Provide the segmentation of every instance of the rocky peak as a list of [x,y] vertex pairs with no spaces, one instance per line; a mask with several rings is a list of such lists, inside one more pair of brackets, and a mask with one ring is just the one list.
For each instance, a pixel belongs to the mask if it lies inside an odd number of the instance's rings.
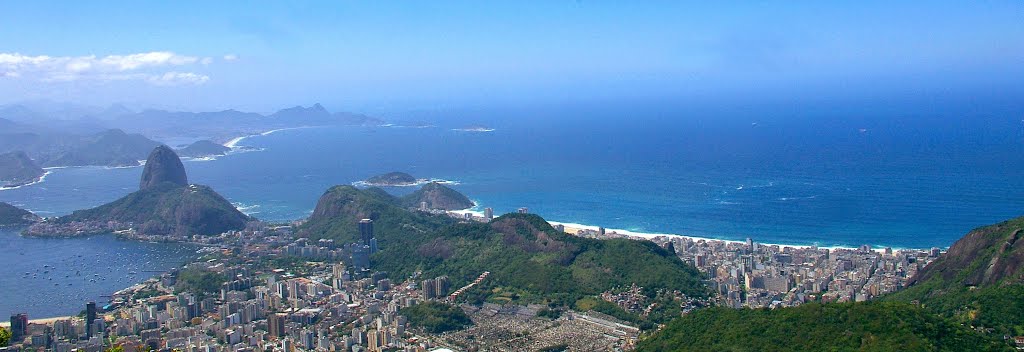
[[140,189],[146,189],[162,183],[167,182],[182,186],[188,185],[187,176],[183,165],[177,154],[170,148],[164,145],[160,145],[151,152],[147,160],[142,176],[140,184]]

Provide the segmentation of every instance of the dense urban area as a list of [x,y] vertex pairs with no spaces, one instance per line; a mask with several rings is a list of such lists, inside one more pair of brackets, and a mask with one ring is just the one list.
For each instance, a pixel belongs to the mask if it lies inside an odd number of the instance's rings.
[[[216,236],[149,236],[125,230],[120,235],[140,240],[188,242],[199,245],[199,260],[113,294],[110,303],[83,302],[82,314],[35,323],[25,314],[11,315],[11,348],[90,351],[118,350],[247,351],[285,350],[358,351],[427,351],[440,349],[512,351],[529,350],[632,350],[642,332],[640,327],[600,312],[559,309],[537,304],[524,305],[489,302],[474,304],[460,297],[488,279],[489,272],[481,272],[478,278],[464,287],[454,287],[447,276],[424,277],[418,272],[409,277],[391,277],[387,272],[371,271],[370,258],[378,249],[371,219],[358,222],[359,242],[342,244],[327,240],[313,241],[292,235],[295,224],[268,225],[254,221],[243,231],[232,231]],[[874,250],[867,246],[858,249],[795,247],[687,238],[676,236],[659,236],[647,239],[669,249],[704,273],[714,304],[731,307],[787,307],[811,301],[863,301],[901,288],[918,270],[939,255],[939,250]],[[636,284],[603,292],[598,298],[633,314],[646,314],[654,305]],[[577,236],[604,239],[629,236],[612,231],[569,228],[557,223],[555,229]],[[462,221],[490,222],[494,215],[489,208],[484,214],[446,213]],[[128,228],[122,224],[93,224],[105,228]],[[419,211],[445,213],[421,206]]]

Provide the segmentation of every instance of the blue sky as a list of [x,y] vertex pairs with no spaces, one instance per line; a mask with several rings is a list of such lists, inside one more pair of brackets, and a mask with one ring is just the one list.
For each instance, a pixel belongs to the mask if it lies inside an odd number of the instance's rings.
[[708,6],[706,2],[648,2],[637,4],[607,1],[465,2],[233,2],[8,2],[0,15],[0,104],[29,99],[47,99],[97,104],[116,102],[194,109],[234,108],[266,112],[280,107],[318,102],[339,110],[574,101],[652,99],[683,101],[780,100],[804,97],[823,99],[855,96],[1001,91],[1020,95],[1024,63],[1024,1],[979,2],[741,2]]

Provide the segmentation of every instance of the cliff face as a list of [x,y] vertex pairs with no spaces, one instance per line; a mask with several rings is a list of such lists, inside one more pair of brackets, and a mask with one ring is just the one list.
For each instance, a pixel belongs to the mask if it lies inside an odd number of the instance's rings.
[[[173,235],[178,236],[201,235],[216,235],[227,231],[244,229],[249,217],[238,211],[232,204],[209,187],[200,185],[188,185],[184,168],[176,154],[166,146],[159,146],[151,153],[142,176],[140,190],[109,203],[92,209],[80,210],[52,221],[55,224],[72,224],[76,222],[107,222],[112,221],[129,224],[139,233],[147,235]],[[45,235],[58,235],[63,232],[47,230]],[[45,223],[34,227],[44,228],[50,225]],[[31,227],[29,233],[33,232]]]
[[176,185],[183,186],[189,185],[184,167],[176,153],[167,146],[162,145],[157,147],[150,153],[145,166],[140,184],[140,189],[144,190],[164,182],[168,182]]
[[935,279],[952,285],[975,286],[988,286],[1003,282],[1021,282],[1024,278],[1024,225],[1024,218],[1018,218],[998,224],[984,227],[972,231],[952,245],[949,250],[910,280],[911,285]]
[[33,182],[39,179],[46,172],[41,168],[23,152],[19,151],[14,152],[0,154],[0,187],[21,185]]
[[468,209],[475,205],[469,198],[455,190],[435,182],[432,182],[425,185],[420,189],[402,198],[402,204],[406,207],[419,207],[422,202],[426,202],[427,207],[431,209],[454,210]]
[[1011,335],[1015,336],[1024,331],[1024,278],[1024,234],[1024,216],[993,225],[975,229],[953,244],[948,251],[917,273],[909,282],[908,287],[888,297],[887,299],[918,303],[927,310],[952,319],[962,324],[990,331],[993,336]]

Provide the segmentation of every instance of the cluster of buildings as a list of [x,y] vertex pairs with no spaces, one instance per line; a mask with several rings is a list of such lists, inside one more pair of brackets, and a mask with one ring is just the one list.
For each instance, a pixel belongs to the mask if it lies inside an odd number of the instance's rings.
[[[867,245],[856,248],[827,248],[771,245],[757,243],[750,239],[744,242],[698,239],[680,236],[657,236],[649,239],[672,250],[683,260],[693,265],[706,275],[708,286],[717,293],[718,304],[733,307],[778,307],[795,306],[813,300],[828,302],[863,301],[901,289],[911,277],[941,254],[938,248],[927,250],[894,250],[888,247],[878,251]],[[574,233],[580,236],[596,238],[630,237],[613,231],[583,229]],[[605,300],[622,302],[635,310],[638,299],[627,291]]]
[[[455,290],[448,276],[390,278],[386,272],[371,271],[370,256],[379,250],[370,218],[358,222],[359,240],[343,244],[328,240],[313,241],[293,236],[290,225],[271,227],[255,222],[243,231],[232,231],[216,236],[196,236],[185,238],[139,238],[150,240],[173,240],[207,245],[205,259],[113,294],[111,304],[101,308],[90,302],[80,316],[32,323],[24,313],[11,315],[12,350],[103,351],[117,345],[129,352],[147,349],[191,351],[429,351],[441,347],[467,349],[515,350],[568,347],[576,349],[613,350],[631,349],[640,331],[636,327],[600,313],[566,312],[556,319],[536,315],[541,306],[494,305],[460,306],[474,321],[473,327],[450,333],[430,334],[414,329],[401,309],[431,300],[453,305],[457,296],[488,279],[488,271],[469,284]],[[650,238],[705,273],[708,286],[715,292],[717,304],[733,307],[786,307],[810,301],[863,301],[898,289],[920,269],[939,256],[939,250],[875,250],[866,246],[855,249],[782,246],[668,236]],[[602,293],[600,298],[633,313],[644,315],[653,306],[641,287],[634,285]],[[603,229],[569,231],[574,235],[597,238],[628,237]],[[195,277],[216,277],[215,289],[196,292]],[[489,207],[482,216],[449,213],[455,217],[484,222],[494,217]],[[301,258],[286,265],[274,258]]]
[[[359,222],[360,243],[338,246],[329,242],[309,242],[289,237],[288,229],[256,229],[229,233],[205,240],[223,244],[218,251],[210,251],[210,259],[193,263],[114,294],[106,312],[90,301],[83,316],[63,318],[40,323],[30,322],[26,314],[16,314],[11,317],[13,335],[10,350],[101,351],[118,345],[126,351],[156,350],[205,351],[285,351],[308,350],[333,351],[426,351],[435,348],[429,337],[421,337],[410,331],[408,318],[400,314],[400,310],[427,300],[445,299],[451,290],[450,280],[445,276],[428,279],[408,278],[394,285],[386,273],[370,271],[367,255],[377,250],[371,220]],[[194,287],[196,276],[218,278],[214,292],[182,292],[179,287]],[[289,256],[324,259],[320,262],[303,261],[295,267],[276,267],[271,260],[255,260]]]

